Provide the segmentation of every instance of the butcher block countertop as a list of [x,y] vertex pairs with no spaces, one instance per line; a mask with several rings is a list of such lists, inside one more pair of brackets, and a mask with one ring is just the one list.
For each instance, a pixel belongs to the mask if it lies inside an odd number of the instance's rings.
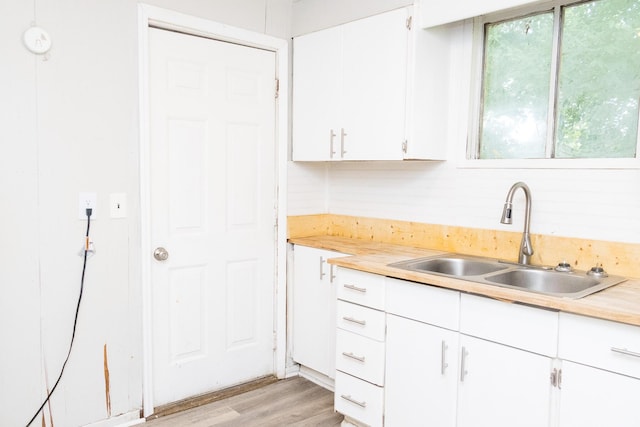
[[572,299],[557,297],[478,283],[431,274],[414,272],[388,266],[388,264],[409,259],[442,254],[446,252],[385,243],[332,236],[314,236],[290,238],[289,243],[340,252],[353,255],[348,257],[336,258],[329,260],[331,264],[377,274],[485,296],[509,302],[515,302],[608,320],[640,326],[640,279],[630,279],[622,283],[580,299]]

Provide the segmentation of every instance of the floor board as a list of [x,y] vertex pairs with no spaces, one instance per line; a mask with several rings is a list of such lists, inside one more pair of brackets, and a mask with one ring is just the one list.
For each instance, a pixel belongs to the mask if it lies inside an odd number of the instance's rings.
[[284,426],[339,426],[343,417],[333,411],[333,393],[301,377],[296,377],[280,381],[237,395],[180,412],[147,421],[145,425],[152,427],[203,427],[218,426],[223,427],[240,426],[244,427],[259,426],[269,427]]

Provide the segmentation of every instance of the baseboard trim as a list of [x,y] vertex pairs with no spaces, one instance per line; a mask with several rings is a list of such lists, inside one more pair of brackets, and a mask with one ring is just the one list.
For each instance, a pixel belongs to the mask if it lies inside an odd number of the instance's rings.
[[334,393],[335,384],[335,380],[319,372],[309,368],[301,365],[300,367],[299,376],[300,376]]
[[197,396],[157,407],[152,415],[148,416],[145,420],[151,420],[177,413],[220,400],[231,397],[260,388],[278,381],[276,377],[271,375],[250,382]]
[[145,419],[141,417],[141,411],[142,410],[138,409],[103,420],[93,423],[85,425],[84,427],[127,427],[136,425],[144,423]]

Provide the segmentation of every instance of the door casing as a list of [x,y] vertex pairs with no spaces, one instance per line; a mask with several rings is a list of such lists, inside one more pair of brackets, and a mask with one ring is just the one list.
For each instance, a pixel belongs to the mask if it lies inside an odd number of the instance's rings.
[[279,81],[279,95],[277,99],[275,124],[277,151],[277,203],[278,209],[276,239],[276,279],[274,316],[275,322],[275,370],[277,377],[282,378],[286,375],[286,190],[286,173],[288,138],[288,42],[281,39],[161,8],[145,4],[138,4],[139,110],[139,150],[140,194],[140,225],[141,251],[139,255],[141,264],[143,347],[143,415],[147,417],[153,413],[152,338],[151,270],[152,254],[150,223],[150,179],[149,150],[150,146],[149,133],[149,84],[148,71],[149,63],[148,32],[149,26],[179,31],[185,33],[272,51],[276,53],[276,77]]

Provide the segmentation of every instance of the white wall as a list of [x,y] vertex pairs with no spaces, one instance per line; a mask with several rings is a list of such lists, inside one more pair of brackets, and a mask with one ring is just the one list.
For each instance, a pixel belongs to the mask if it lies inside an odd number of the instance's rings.
[[[0,425],[25,425],[57,378],[68,348],[79,289],[82,258],[78,256],[87,223],[77,218],[78,192],[96,191],[99,205],[90,231],[98,253],[89,260],[84,293],[73,351],[63,378],[46,412],[45,425],[68,426],[83,425],[126,413],[136,417],[142,403],[141,301],[139,255],[140,240],[138,159],[137,6],[136,0],[0,0],[0,207],[0,340],[3,344],[0,361]],[[292,0],[152,0],[148,3],[282,38],[290,38]],[[54,43],[47,57],[37,57],[21,46],[22,33],[34,22],[48,31]],[[108,212],[109,193],[128,193],[128,218],[110,220]],[[106,345],[110,380],[111,415],[107,409],[103,352]]]
[[[514,206],[514,224],[510,226],[500,224],[500,216],[506,195],[511,185],[517,181],[525,181],[531,189],[533,202],[531,226],[531,233],[635,243],[640,241],[640,169],[477,169],[461,167],[457,159],[464,153],[469,109],[470,63],[468,39],[463,38],[462,23],[453,27],[451,71],[452,75],[449,133],[447,140],[435,142],[447,144],[448,156],[446,162],[362,162],[315,164],[297,163],[289,167],[291,190],[289,196],[289,216],[325,212],[349,215],[384,218],[480,228],[518,231],[522,229],[524,203],[521,190],[516,195]],[[306,17],[316,10],[317,4],[304,0],[294,5],[294,30],[302,34],[316,27],[309,23],[306,28],[301,28],[300,16]],[[312,189],[307,197],[302,198],[299,189],[307,186]],[[324,192],[328,197],[321,201],[323,175],[327,177]],[[389,0],[385,3],[391,9],[397,2]],[[325,24],[326,16],[319,16],[317,21]]]
[[299,0],[293,2],[293,23],[292,32],[294,36],[304,34],[344,23],[383,12],[412,4],[414,0]]

